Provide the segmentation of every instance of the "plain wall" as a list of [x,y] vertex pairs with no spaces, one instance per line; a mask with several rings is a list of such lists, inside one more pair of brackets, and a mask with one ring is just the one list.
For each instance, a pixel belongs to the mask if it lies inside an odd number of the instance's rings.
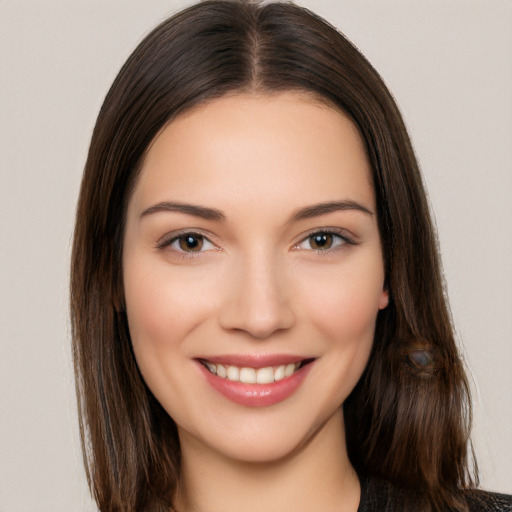
[[[67,302],[69,254],[75,204],[89,140],[100,105],[121,65],[143,36],[160,20],[191,2],[166,0],[0,0],[0,455],[0,512],[63,512],[96,510],[88,495],[80,453],[70,353],[70,340]],[[307,0],[297,2],[310,7],[340,28],[368,57],[391,88],[404,114],[422,167],[437,222],[449,296],[459,339],[471,374],[475,403],[474,439],[485,488],[512,492],[512,226],[512,2],[508,0]]]

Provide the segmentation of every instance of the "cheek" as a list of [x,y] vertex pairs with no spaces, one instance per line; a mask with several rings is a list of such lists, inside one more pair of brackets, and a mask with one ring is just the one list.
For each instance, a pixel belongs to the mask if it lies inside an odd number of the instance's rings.
[[346,271],[332,272],[325,276],[316,276],[316,283],[307,283],[308,289],[315,291],[309,293],[307,307],[312,320],[318,328],[324,330],[330,339],[338,339],[347,343],[351,341],[360,342],[368,339],[372,342],[375,323],[378,311],[387,305],[387,292],[383,291],[383,274],[381,270],[381,266],[378,261],[375,265],[361,265],[360,269],[353,266]]
[[379,310],[382,293],[382,284],[378,278],[367,280],[353,274],[351,277],[344,275],[326,282],[323,292],[316,294],[308,304],[310,322],[315,332],[320,334],[320,350],[324,355],[322,366],[323,375],[331,375],[331,380],[321,384],[323,391],[318,394],[318,400],[327,406],[338,406],[344,402],[359,380],[367,364],[373,344],[376,318]]
[[125,297],[129,327],[133,345],[137,347],[142,344],[156,343],[165,337],[171,317],[168,291],[155,272],[149,272],[143,267],[135,262],[130,261],[126,267],[124,277]]
[[124,284],[128,322],[133,346],[138,362],[152,357],[157,358],[165,352],[177,349],[190,332],[194,330],[209,314],[210,304],[207,299],[208,294],[205,290],[205,281],[197,278],[193,280],[184,281],[182,273],[170,270],[169,266],[152,261],[149,265],[144,262],[134,259],[125,261]]
[[[183,278],[183,272],[173,271],[168,265],[141,257],[131,257],[124,260],[124,283],[127,319],[135,358],[144,380],[155,396],[171,416],[183,409],[187,410],[189,405],[183,403],[183,373],[187,371],[188,352],[194,348],[185,342],[189,336],[210,314],[204,280],[187,280]],[[193,283],[198,281],[201,286]]]
[[330,384],[326,382],[323,396],[329,403],[342,404],[356,384],[366,367],[373,343],[376,319],[379,311],[385,304],[387,295],[383,288],[384,278],[382,264],[376,252],[350,261],[346,266],[341,266],[335,270],[330,270],[324,275],[315,275],[315,287],[312,282],[307,283],[309,291],[314,289],[315,293],[310,293],[304,313],[309,315],[309,320],[316,333],[320,333],[321,350],[325,353],[323,371],[334,379]]

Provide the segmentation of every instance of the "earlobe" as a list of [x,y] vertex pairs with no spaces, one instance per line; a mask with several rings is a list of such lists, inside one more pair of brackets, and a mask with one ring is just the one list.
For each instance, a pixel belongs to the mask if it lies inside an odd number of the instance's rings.
[[387,288],[384,288],[381,293],[380,299],[379,302],[379,310],[385,309],[388,306],[389,302],[389,292]]

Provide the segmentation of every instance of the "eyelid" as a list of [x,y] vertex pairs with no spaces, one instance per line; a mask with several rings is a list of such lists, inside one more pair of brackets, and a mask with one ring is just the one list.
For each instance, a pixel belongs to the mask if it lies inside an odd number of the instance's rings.
[[[197,228],[184,228],[167,233],[160,238],[156,243],[156,249],[164,249],[179,239],[179,237],[187,234],[201,236],[208,242],[213,245],[216,250],[220,250],[219,244],[211,240],[215,238],[213,234],[205,230]],[[301,235],[299,240],[292,245],[292,250],[301,250],[299,246],[309,238],[316,234],[329,234],[337,236],[343,240],[342,246],[346,244],[351,245],[356,245],[356,241],[354,236],[348,233],[345,229],[329,227],[322,227],[312,229]],[[332,249],[327,249],[319,252],[327,253],[331,250],[335,250],[338,246]],[[177,253],[190,254],[186,251],[176,250]],[[203,250],[195,253],[206,252]],[[308,249],[314,251],[316,249]]]
[[329,227],[323,228],[315,228],[301,235],[300,239],[292,245],[294,250],[301,250],[300,245],[316,234],[327,234],[336,236],[342,239],[343,243],[333,248],[323,250],[307,249],[303,249],[314,251],[321,253],[327,253],[331,251],[335,250],[341,246],[348,245],[356,245],[356,241],[354,236],[349,234],[345,229]]
[[[185,228],[181,229],[167,233],[160,238],[156,243],[156,249],[164,249],[169,246],[176,241],[183,235],[193,235],[200,236],[211,244],[217,249],[219,249],[219,247],[216,243],[212,241],[213,235],[210,233],[204,230],[196,228]],[[184,251],[176,250],[176,252],[181,253],[187,253]],[[205,251],[199,251],[197,254]]]

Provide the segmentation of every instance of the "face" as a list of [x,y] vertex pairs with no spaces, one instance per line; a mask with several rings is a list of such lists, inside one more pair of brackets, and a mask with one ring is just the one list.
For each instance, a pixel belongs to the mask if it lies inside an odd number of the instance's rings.
[[360,135],[352,122],[340,112],[297,93],[288,92],[270,96],[240,95],[219,98],[174,120],[158,135],[147,153],[139,179],[128,205],[123,258],[123,273],[128,321],[136,360],[147,385],[178,426],[180,440],[243,461],[275,460],[297,450],[340,414],[340,406],[356,384],[369,358],[377,313],[388,304],[370,169]]

